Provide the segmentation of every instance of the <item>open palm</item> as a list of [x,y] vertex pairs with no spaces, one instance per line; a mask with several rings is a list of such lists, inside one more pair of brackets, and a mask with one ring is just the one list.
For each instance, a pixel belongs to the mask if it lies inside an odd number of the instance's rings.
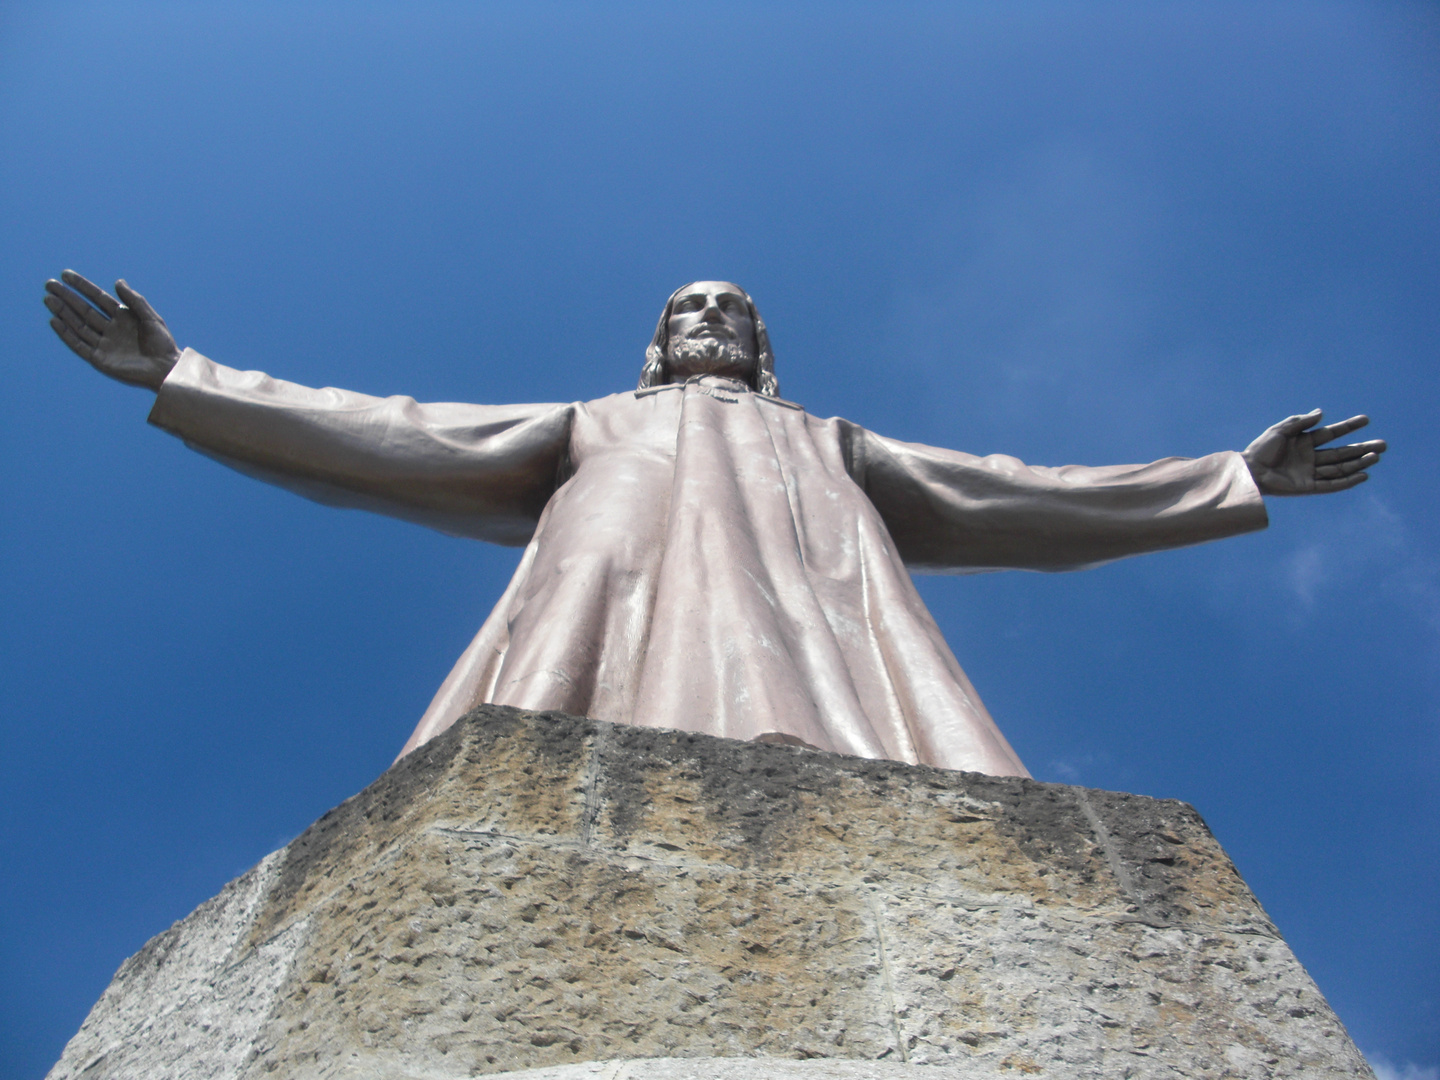
[[67,346],[101,372],[121,382],[158,390],[181,353],[162,317],[122,279],[115,284],[119,300],[80,275],[68,269],[62,273],[63,281],[47,280],[44,303],[52,315],[50,325]]
[[1296,495],[1334,492],[1353,487],[1369,479],[1365,469],[1377,464],[1388,445],[1382,440],[1374,440],[1328,449],[1316,449],[1324,444],[1367,425],[1370,418],[1359,415],[1331,425],[1317,427],[1324,414],[1317,409],[1305,414],[1292,416],[1268,428],[1242,452],[1258,487],[1266,495]]

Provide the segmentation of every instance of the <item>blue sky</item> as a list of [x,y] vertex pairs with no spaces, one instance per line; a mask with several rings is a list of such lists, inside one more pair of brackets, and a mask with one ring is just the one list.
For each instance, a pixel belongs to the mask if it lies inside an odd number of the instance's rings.
[[488,402],[589,399],[632,386],[663,298],[685,280],[723,277],[750,289],[771,329],[784,396],[898,438],[1050,464],[1127,462],[1237,448],[1291,411],[1369,412],[1393,451],[1362,489],[1329,498],[1272,503],[1268,532],[1075,574],[921,578],[921,591],[998,722],[1039,778],[1188,800],[1201,811],[1359,1043],[1388,1076],[1434,1080],[1440,1067],[1440,709],[1440,526],[1433,465],[1440,321],[1440,20],[1433,5],[1308,2],[1289,4],[295,4],[7,3],[0,7],[0,299],[9,415],[2,431],[5,689],[0,789],[0,1054],[17,1078],[43,1076],[123,958],[384,769],[512,573],[517,554],[307,502],[221,469],[145,423],[147,395],[100,378],[51,337],[39,286],[67,265],[106,283],[123,274],[164,313],[179,340],[233,366],[373,393]]

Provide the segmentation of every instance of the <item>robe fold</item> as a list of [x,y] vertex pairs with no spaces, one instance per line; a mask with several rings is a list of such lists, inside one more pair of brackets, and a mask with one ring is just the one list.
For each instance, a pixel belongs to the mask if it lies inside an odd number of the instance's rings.
[[463,536],[525,548],[513,579],[401,751],[403,757],[481,702],[560,711],[614,722],[801,743],[824,750],[1003,775],[1029,775],[987,712],[915,590],[908,571],[955,573],[1000,569],[1065,570],[1247,532],[1267,524],[1263,502],[1241,457],[1230,452],[1135,466],[1038,468],[1002,455],[982,457],[884,438],[839,418],[824,419],[716,376],[584,402],[504,406],[416,402],[299,385],[221,366],[187,348],[159,392],[150,420],[212,458],[326,504],[376,510]]

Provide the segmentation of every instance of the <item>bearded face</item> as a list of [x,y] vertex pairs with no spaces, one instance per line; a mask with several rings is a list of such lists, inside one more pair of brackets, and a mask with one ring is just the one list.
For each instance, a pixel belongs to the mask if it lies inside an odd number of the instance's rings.
[[732,283],[707,281],[689,285],[675,297],[667,324],[666,367],[670,382],[681,382],[698,375],[721,375],[753,384],[757,361],[755,326],[750,307],[742,291]]

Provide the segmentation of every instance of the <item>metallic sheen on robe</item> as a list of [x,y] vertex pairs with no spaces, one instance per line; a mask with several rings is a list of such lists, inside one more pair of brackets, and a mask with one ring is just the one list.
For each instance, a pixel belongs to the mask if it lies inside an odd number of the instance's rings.
[[434,698],[401,755],[432,738],[475,704],[494,703],[744,739],[771,738],[849,754],[1005,775],[1029,775],[984,707],[915,590],[908,571],[959,573],[997,569],[1066,570],[1264,528],[1264,503],[1238,453],[1131,466],[1039,468],[1002,455],[982,457],[884,438],[839,418],[823,419],[725,378],[707,377],[588,402],[502,406],[432,404],[303,386],[224,367],[187,348],[161,389],[149,419],[207,455],[323,503],[380,511],[453,534],[526,548],[511,583]]

